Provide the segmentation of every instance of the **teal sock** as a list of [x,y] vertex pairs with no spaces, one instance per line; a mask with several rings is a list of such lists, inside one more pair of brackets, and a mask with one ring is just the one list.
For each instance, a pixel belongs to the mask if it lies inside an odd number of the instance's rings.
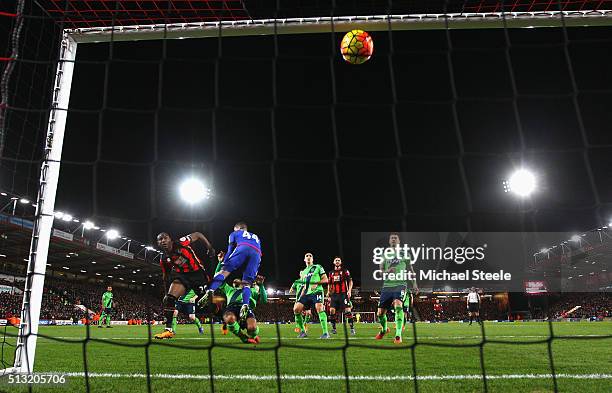
[[396,332],[395,336],[397,337],[401,337],[402,333],[402,329],[404,322],[404,313],[403,308],[401,305],[395,307],[395,314],[396,328]]
[[326,311],[323,311],[318,313],[319,318],[322,329],[323,334],[328,334],[328,331],[327,316],[325,312]]
[[298,327],[303,333],[304,330],[304,321],[303,317],[301,313],[297,313],[299,314],[295,314],[295,320]]
[[228,324],[228,330],[233,334],[237,336],[242,342],[246,342],[248,338],[245,334],[240,331],[240,327],[237,321],[232,324]]
[[249,337],[253,338],[259,335],[259,327],[256,327],[256,329],[252,331],[248,331],[247,329],[247,333]]
[[378,319],[381,325],[381,331],[384,335],[386,333],[387,329],[387,318],[386,314],[382,314],[384,315],[378,316]]

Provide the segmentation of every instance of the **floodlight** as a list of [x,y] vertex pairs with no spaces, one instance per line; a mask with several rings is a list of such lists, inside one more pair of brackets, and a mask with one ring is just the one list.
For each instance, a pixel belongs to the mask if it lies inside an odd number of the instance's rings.
[[119,237],[119,235],[118,231],[114,229],[111,229],[106,232],[106,237],[110,240],[111,240],[115,239]]
[[182,182],[179,188],[180,195],[182,199],[186,202],[190,204],[196,204],[209,197],[209,191],[205,185],[202,181],[196,178],[189,178]]
[[519,169],[512,174],[508,180],[504,182],[504,187],[506,192],[511,192],[521,197],[526,197],[530,195],[535,191],[536,185],[536,181],[535,177],[533,173],[525,169]]

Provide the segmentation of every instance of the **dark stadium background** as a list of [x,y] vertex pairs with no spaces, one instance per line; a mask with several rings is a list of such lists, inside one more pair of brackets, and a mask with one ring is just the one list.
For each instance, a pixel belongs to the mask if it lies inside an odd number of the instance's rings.
[[[219,250],[226,247],[226,237],[236,220],[246,220],[263,241],[262,271],[275,285],[288,285],[297,274],[305,251],[314,252],[316,261],[329,269],[334,255],[341,255],[357,278],[361,231],[583,231],[607,224],[612,216],[612,135],[610,131],[612,95],[612,29],[603,27],[568,28],[568,43],[562,29],[496,30],[393,32],[393,52],[387,33],[373,32],[375,55],[368,63],[355,67],[342,62],[338,50],[341,34],[285,36],[264,37],[209,39],[80,45],[73,83],[56,209],[95,221],[98,226],[117,228],[124,235],[150,244],[159,230],[181,235],[196,230],[204,232]],[[10,120],[14,133],[8,134],[9,158],[33,160],[39,152],[42,130],[16,116]],[[4,160],[0,170],[14,193],[35,198],[39,165]],[[502,180],[522,162],[538,174],[539,191],[525,204],[503,191]],[[213,198],[200,206],[188,209],[178,198],[178,182],[193,173],[211,182]],[[26,33],[24,51],[24,58],[45,51],[54,57],[54,27],[44,26]],[[30,64],[21,71],[35,70],[32,85],[48,86],[52,64]],[[401,169],[406,208],[402,204],[396,165]],[[464,186],[459,163],[464,166],[468,190]],[[270,12],[253,6],[254,14]],[[395,126],[398,132],[400,151],[396,147]],[[20,97],[14,100],[33,101],[34,97]],[[567,47],[575,86],[565,52]],[[333,132],[332,112],[335,117],[336,141]],[[45,106],[44,96],[36,105]],[[395,81],[390,80],[390,63]]]

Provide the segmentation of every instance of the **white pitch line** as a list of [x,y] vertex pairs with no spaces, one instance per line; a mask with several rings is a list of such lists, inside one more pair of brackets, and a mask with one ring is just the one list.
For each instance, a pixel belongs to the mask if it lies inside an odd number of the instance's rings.
[[[231,374],[222,374],[218,375],[213,375],[214,380],[253,380],[258,381],[277,380],[277,375]],[[427,381],[464,380],[482,380],[483,376],[479,374],[471,374],[469,375],[418,375],[416,380]],[[359,381],[383,381],[406,380],[413,380],[413,376],[407,375],[350,375],[348,380]],[[543,379],[551,379],[553,374],[504,374],[500,375],[486,375],[487,380]],[[343,375],[301,375],[281,374],[279,379],[286,380],[344,380],[347,378]],[[151,378],[156,379],[208,380],[211,378],[208,374],[151,374]],[[137,373],[88,373],[89,378],[146,378],[147,374]],[[565,379],[612,379],[612,374],[567,374],[562,373],[556,374],[556,378]],[[40,374],[53,374],[64,375],[70,377],[84,377],[86,373],[80,372],[53,372],[37,372]]]
[[[422,336],[418,335],[418,340],[425,339],[457,340],[468,339],[479,339],[483,337],[479,335],[469,336]],[[486,339],[513,338],[549,338],[549,335],[486,335]],[[140,340],[147,341],[148,337],[90,337],[91,339],[100,340]],[[202,337],[175,337],[165,341],[184,340],[210,340],[210,336]],[[555,339],[562,339],[565,337],[607,337],[610,335],[585,334],[587,335],[554,336]],[[77,339],[73,336],[60,336],[52,338],[43,337],[38,338],[51,340],[56,339],[71,340],[75,342],[82,342],[82,339]],[[348,337],[349,340],[374,340],[374,337]],[[308,341],[307,339],[292,337],[281,337],[281,341],[290,340],[295,340]],[[234,337],[223,337],[215,336],[215,340],[238,340]],[[343,341],[346,339],[341,335],[332,338],[331,341]],[[412,340],[412,335],[406,335],[403,337],[407,340]],[[270,341],[276,341],[276,336],[269,337]],[[309,338],[319,339],[314,335]],[[268,338],[264,336],[263,339]]]

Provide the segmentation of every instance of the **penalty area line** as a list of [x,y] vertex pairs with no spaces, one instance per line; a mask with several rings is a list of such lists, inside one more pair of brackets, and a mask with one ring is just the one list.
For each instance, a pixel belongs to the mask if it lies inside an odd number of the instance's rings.
[[[217,375],[213,375],[214,380],[234,380],[269,381],[277,380],[277,375],[233,374],[221,374]],[[480,374],[468,374],[466,375],[418,375],[416,380],[425,381],[468,380],[482,380],[483,376]],[[414,380],[413,376],[403,375],[350,375],[348,378],[353,381],[379,381]],[[551,379],[553,374],[503,374],[499,375],[486,375],[487,380],[544,379]],[[346,380],[346,375],[300,375],[282,374],[279,379],[284,380]],[[207,380],[211,378],[208,374],[151,374],[151,378],[160,379],[201,380]],[[91,378],[146,378],[148,374],[138,373],[94,373],[86,374]],[[556,378],[571,379],[612,379],[612,374],[571,374],[562,373],[554,375]],[[37,372],[41,374],[56,374],[71,377],[85,377],[85,372],[57,372]]]

